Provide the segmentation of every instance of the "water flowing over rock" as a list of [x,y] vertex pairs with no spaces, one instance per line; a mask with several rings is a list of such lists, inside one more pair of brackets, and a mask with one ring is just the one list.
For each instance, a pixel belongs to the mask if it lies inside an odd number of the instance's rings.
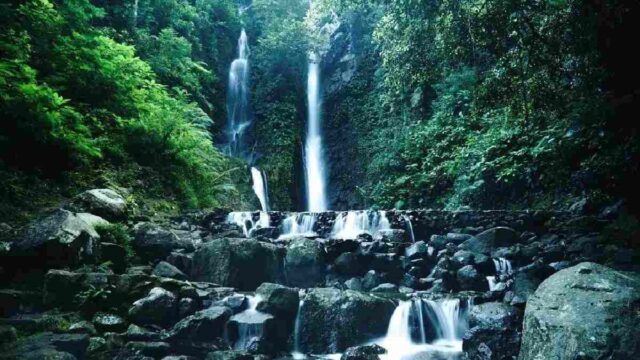
[[323,143],[322,136],[321,111],[320,86],[320,71],[318,61],[312,54],[309,59],[307,86],[307,103],[308,109],[307,130],[304,155],[307,204],[307,210],[312,212],[325,211],[328,209],[326,190],[326,174]]
[[230,224],[234,224],[241,228],[243,233],[246,237],[250,237],[255,229],[262,228],[266,228],[270,226],[270,220],[269,216],[267,212],[260,212],[258,220],[254,220],[253,212],[232,212],[228,214],[226,222]]
[[261,208],[263,212],[269,211],[270,209],[269,205],[268,188],[266,174],[262,171],[255,167],[252,167],[251,170],[253,184],[252,186],[254,191],[260,202]]
[[336,218],[331,233],[331,238],[344,239],[354,239],[363,234],[375,235],[380,230],[386,230],[390,229],[390,224],[385,211],[350,211],[346,212],[341,212]]
[[313,213],[291,213],[282,221],[280,239],[287,239],[295,237],[312,237],[319,235],[313,230],[317,219],[317,215]]
[[638,315],[640,308],[640,278],[636,274],[620,272],[594,263],[583,263],[560,271],[546,279],[529,299],[525,312],[522,345],[518,360],[532,360],[556,358],[561,359],[575,359],[577,355],[582,359],[633,359],[640,353],[640,319]]

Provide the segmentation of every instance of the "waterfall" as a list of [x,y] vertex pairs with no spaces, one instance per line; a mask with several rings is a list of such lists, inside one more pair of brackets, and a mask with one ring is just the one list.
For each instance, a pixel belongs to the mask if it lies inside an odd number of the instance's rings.
[[254,340],[261,337],[263,332],[263,324],[265,319],[272,316],[261,312],[256,309],[258,304],[262,299],[258,296],[247,296],[248,302],[248,308],[242,312],[233,316],[231,319],[236,321],[238,325],[238,336],[236,341],[234,342],[233,347],[236,350],[247,350]]
[[267,212],[260,212],[258,221],[253,221],[253,212],[232,212],[227,215],[226,222],[230,224],[234,224],[239,226],[243,231],[244,237],[250,237],[254,229],[259,228],[270,227],[270,221],[269,216]]
[[409,216],[405,214],[404,213],[403,218],[407,227],[409,231],[410,237],[411,242],[414,243],[415,241],[415,237],[413,228],[411,220]]
[[321,129],[319,64],[316,59],[311,58],[309,62],[307,88],[308,110],[308,123],[304,156],[306,184],[307,188],[306,194],[307,198],[307,210],[314,212],[326,211],[328,208],[326,196],[326,178]]
[[304,359],[307,357],[301,352],[300,345],[300,338],[299,340],[300,335],[301,319],[302,308],[304,304],[304,300],[300,300],[294,324],[293,353],[292,352],[293,359]]
[[251,171],[253,183],[253,189],[260,202],[261,206],[263,212],[269,211],[268,187],[266,178],[266,174],[262,171],[255,167],[251,167]]
[[249,94],[249,69],[248,58],[249,50],[245,30],[243,29],[238,40],[238,57],[232,62],[229,72],[227,98],[227,107],[228,127],[227,134],[228,154],[242,157],[247,156],[245,147],[247,142],[246,133],[250,125],[248,92]]
[[510,261],[501,257],[497,259],[493,259],[493,261],[496,273],[496,276],[488,276],[486,277],[489,287],[489,291],[493,291],[497,290],[497,286],[498,282],[495,277],[509,275],[513,273],[512,265]]
[[133,11],[133,22],[134,28],[137,27],[138,10],[139,4],[139,0],[134,0]]
[[359,235],[365,233],[373,235],[379,230],[390,229],[390,224],[385,211],[349,211],[340,213],[336,218],[331,233],[331,238],[338,239],[354,239]]
[[[466,309],[461,308],[459,299],[450,299],[437,301],[414,299],[407,301],[401,301],[394,311],[390,320],[386,336],[374,342],[385,348],[389,353],[379,356],[383,359],[395,360],[409,358],[413,355],[419,354],[438,353],[439,358],[447,359],[455,356],[462,351],[462,337],[467,328],[466,315]],[[427,332],[433,336],[427,340]]]
[[312,237],[319,235],[313,230],[317,219],[317,215],[313,213],[292,213],[284,219],[281,225],[281,234],[279,239],[285,239],[300,236]]

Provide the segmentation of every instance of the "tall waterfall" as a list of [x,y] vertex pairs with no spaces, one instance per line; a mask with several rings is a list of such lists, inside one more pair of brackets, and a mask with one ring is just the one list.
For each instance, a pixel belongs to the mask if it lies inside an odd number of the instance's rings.
[[244,157],[248,156],[247,151],[247,131],[249,128],[251,120],[249,114],[249,66],[248,59],[249,51],[246,32],[243,29],[238,40],[238,57],[231,64],[229,74],[227,96],[227,107],[228,127],[227,132],[228,154],[235,156]]
[[264,172],[255,167],[252,167],[251,170],[253,185],[253,189],[260,202],[262,211],[265,212],[270,210],[269,207],[268,188],[266,176]]
[[305,173],[306,181],[307,211],[316,212],[324,211],[328,209],[326,194],[326,175],[321,127],[320,82],[319,66],[318,62],[314,57],[309,60],[307,89],[308,109],[308,122],[304,157],[305,161]]
[[407,301],[401,301],[394,311],[390,320],[386,336],[374,342],[385,348],[389,353],[379,356],[383,359],[395,360],[400,359],[422,358],[417,354],[438,353],[437,359],[454,359],[462,350],[462,337],[467,327],[466,316],[466,309],[462,307],[459,299],[450,299],[438,301],[416,299]]

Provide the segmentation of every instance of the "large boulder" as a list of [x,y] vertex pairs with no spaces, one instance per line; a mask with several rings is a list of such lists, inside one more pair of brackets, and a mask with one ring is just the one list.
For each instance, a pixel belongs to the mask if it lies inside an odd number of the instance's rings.
[[286,318],[291,318],[295,317],[299,303],[299,295],[297,290],[277,284],[269,283],[264,283],[256,289],[256,294],[261,300],[257,306],[257,310],[269,313]]
[[635,359],[640,352],[640,279],[637,274],[619,272],[601,265],[586,262],[560,271],[546,279],[529,299],[526,306],[523,329],[523,338],[518,360],[560,359],[575,359],[578,354],[581,359]]
[[173,265],[165,261],[159,261],[154,268],[152,274],[156,276],[161,277],[171,278],[179,280],[186,280],[187,276],[183,272]]
[[519,240],[518,234],[513,229],[506,227],[496,227],[487,230],[477,235],[466,240],[460,244],[461,248],[477,253],[481,253],[489,256],[493,250],[499,247],[507,247],[516,244]]
[[503,360],[512,359],[517,356],[520,344],[520,327],[522,316],[521,310],[506,304],[493,302],[476,305],[471,307],[468,315],[469,329],[465,334],[463,338],[463,348],[469,359],[496,360]]
[[105,219],[88,213],[74,213],[61,209],[57,209],[34,221],[28,225],[12,248],[11,255],[16,255],[19,260],[15,265],[25,265],[25,257],[38,259],[38,268],[49,268],[57,266],[64,266],[75,265],[81,262],[92,262],[99,256],[98,248],[100,236],[96,231],[95,226],[109,224]]
[[139,223],[134,226],[134,237],[131,243],[137,255],[148,261],[154,261],[167,258],[173,250],[183,249],[189,251],[195,250],[193,242],[179,237],[172,231],[163,228],[157,224],[149,223]]
[[304,287],[312,287],[324,280],[324,272],[325,268],[324,259],[324,251],[320,243],[312,239],[302,238],[298,238],[293,240],[288,244],[284,267],[287,283],[293,286]]
[[134,302],[132,306],[129,310],[129,317],[138,324],[145,325],[149,325],[168,326],[174,323],[176,319],[178,301],[176,296],[172,293],[160,287],[156,287],[150,290],[147,296]]
[[383,336],[386,332],[389,320],[395,308],[392,301],[363,293],[350,290],[343,291],[332,288],[315,288],[309,290],[300,309],[298,338],[299,350],[305,353],[332,353],[341,352],[351,346],[358,345],[375,338]]
[[254,290],[264,282],[282,282],[283,273],[282,269],[283,259],[283,254],[275,245],[248,239],[217,239],[205,244],[195,252],[192,268],[192,276],[195,280],[215,283],[236,288],[242,290]]
[[5,349],[0,353],[0,359],[26,359],[30,360],[47,359],[59,359],[63,360],[84,359],[89,342],[89,335],[85,334],[56,334],[49,332],[45,332],[21,338],[11,348]]
[[229,308],[220,306],[214,306],[198,312],[181,320],[175,324],[169,333],[168,338],[173,341],[181,340],[198,341],[209,341],[223,336],[225,325],[233,313]]
[[458,284],[461,290],[465,290],[484,291],[489,290],[487,281],[485,277],[477,271],[477,269],[472,265],[466,265],[461,268],[456,272],[456,276]]
[[367,345],[352,347],[349,348],[341,355],[340,360],[379,360],[380,358],[378,355],[386,353],[386,350],[380,346],[375,344],[373,345]]
[[127,202],[122,196],[113,190],[109,189],[92,189],[84,192],[75,197],[69,206],[73,211],[80,212],[85,212],[97,215],[109,220],[114,221],[125,219],[127,215]]

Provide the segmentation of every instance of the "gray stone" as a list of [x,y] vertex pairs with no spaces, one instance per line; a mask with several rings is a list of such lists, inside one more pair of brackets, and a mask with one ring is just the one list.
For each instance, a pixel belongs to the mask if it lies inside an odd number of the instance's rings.
[[460,246],[464,249],[474,252],[490,255],[493,250],[499,247],[507,247],[515,244],[520,240],[517,234],[513,229],[505,227],[496,227],[487,230],[479,234],[464,241]]
[[134,237],[131,244],[137,254],[147,261],[154,261],[167,258],[173,250],[182,249],[189,251],[194,251],[194,246],[192,242],[188,240],[182,240],[173,232],[163,228],[156,224],[150,223],[139,223],[134,226]]
[[414,259],[423,258],[429,257],[429,252],[427,244],[423,241],[419,241],[409,246],[405,251],[405,256],[410,259]]
[[181,320],[173,326],[168,336],[172,340],[178,340],[180,339],[192,341],[210,341],[213,339],[222,337],[224,332],[224,325],[231,316],[232,312],[229,308],[218,306],[214,306],[198,312]]
[[524,319],[522,345],[518,360],[559,359],[575,359],[576,354],[582,353],[581,359],[633,359],[640,353],[640,319],[637,315],[640,310],[640,277],[636,274],[619,272],[595,263],[583,263],[560,271],[544,281],[527,302]]
[[116,221],[125,219],[127,215],[127,204],[125,199],[119,194],[113,190],[109,189],[92,189],[84,192],[75,197],[69,207],[74,211],[91,213],[112,221]]
[[132,306],[129,310],[129,315],[134,322],[143,325],[156,325],[166,327],[174,323],[176,319],[177,309],[177,304],[178,300],[174,294],[160,287],[155,287],[149,291],[147,296],[134,302]]
[[297,312],[299,301],[298,289],[289,288],[282,285],[270,283],[264,283],[256,289],[256,294],[261,300],[257,307],[257,310],[288,318],[293,318]]
[[390,293],[397,293],[398,291],[398,286],[394,284],[388,283],[383,283],[372,289],[371,292]]
[[283,271],[282,267],[283,261],[283,253],[274,245],[250,239],[217,239],[205,244],[195,252],[193,263],[192,276],[195,280],[215,283],[236,288],[240,290],[253,291],[264,282],[283,282]]
[[284,267],[287,283],[292,286],[303,287],[311,287],[316,285],[324,279],[325,262],[324,264],[324,251],[319,242],[311,239],[301,238],[294,239],[288,244]]
[[156,276],[163,277],[171,278],[181,280],[186,280],[187,276],[180,270],[171,264],[165,261],[160,261],[154,268],[152,274]]
[[300,351],[307,353],[334,353],[343,351],[351,346],[355,346],[385,334],[387,329],[389,320],[395,308],[393,302],[385,299],[359,292],[348,290],[343,291],[331,288],[315,288],[309,290],[300,309],[299,338]]
[[98,312],[93,317],[92,321],[96,328],[102,332],[123,332],[127,328],[127,324],[125,320],[121,317],[117,315],[113,314]]
[[485,277],[477,271],[473,265],[467,265],[457,270],[456,277],[461,290],[467,290],[484,291],[488,290],[488,284]]

